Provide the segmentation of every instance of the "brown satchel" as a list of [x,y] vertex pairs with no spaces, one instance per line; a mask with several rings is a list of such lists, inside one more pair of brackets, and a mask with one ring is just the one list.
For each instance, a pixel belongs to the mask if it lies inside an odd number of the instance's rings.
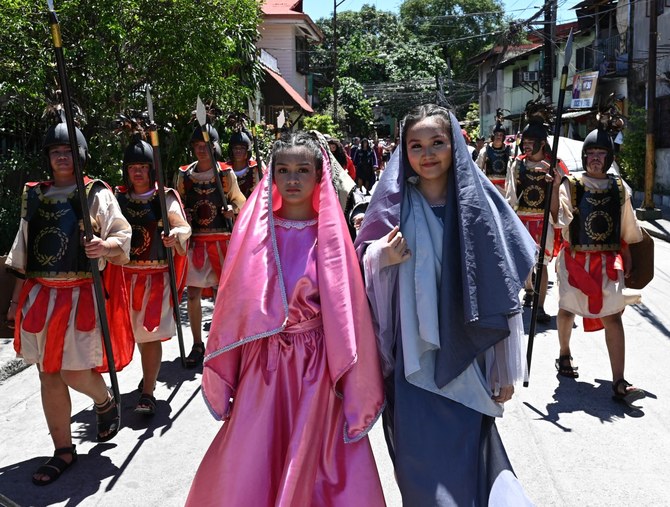
[[643,228],[641,228],[643,239],[641,242],[630,244],[629,249],[632,260],[632,269],[630,275],[625,280],[625,287],[633,289],[642,289],[654,278],[654,244],[653,240],[647,231]]

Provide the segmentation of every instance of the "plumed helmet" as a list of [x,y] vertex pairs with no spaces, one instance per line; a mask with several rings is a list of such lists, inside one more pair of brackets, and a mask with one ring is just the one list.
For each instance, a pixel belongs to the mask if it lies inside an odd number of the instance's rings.
[[[215,156],[218,160],[222,157],[222,152],[220,144],[220,138],[217,130],[210,124],[206,124],[207,131],[209,135],[210,140],[213,146]],[[192,144],[199,141],[204,143],[204,139],[201,127],[200,126],[196,126],[193,131],[191,136],[190,143]]]
[[522,132],[522,139],[527,138],[539,140],[546,140],[548,135],[547,128],[543,122],[539,121],[530,121],[525,127]]
[[[60,122],[50,127],[46,133],[42,148],[48,164],[48,150],[50,146],[65,145],[70,145],[67,126],[66,122]],[[87,142],[83,134],[79,129],[75,127],[79,158],[83,169],[89,158]]]
[[607,155],[604,166],[605,173],[611,166],[614,160],[614,144],[611,137],[606,130],[598,128],[591,131],[586,137],[583,143],[582,150],[582,162],[584,170],[587,170],[587,160],[586,153],[589,148],[599,148],[607,151]]
[[248,150],[251,150],[252,143],[250,137],[247,133],[243,131],[235,132],[230,136],[229,145],[242,145],[242,144],[246,145]]
[[493,132],[494,136],[497,132],[501,132],[504,134],[508,133],[507,132],[505,128],[503,127],[502,123],[498,122],[494,125]]
[[237,131],[232,134],[229,139],[228,148],[228,155],[231,160],[233,159],[233,145],[245,145],[247,152],[247,160],[250,156],[252,147],[251,135],[244,130],[240,131]]
[[150,169],[149,176],[152,184],[155,182],[155,174],[153,150],[152,146],[148,143],[142,140],[139,134],[135,134],[132,141],[127,147],[124,152],[123,161],[123,178],[126,186],[130,187],[130,180],[128,176],[128,166],[135,164],[150,164]]

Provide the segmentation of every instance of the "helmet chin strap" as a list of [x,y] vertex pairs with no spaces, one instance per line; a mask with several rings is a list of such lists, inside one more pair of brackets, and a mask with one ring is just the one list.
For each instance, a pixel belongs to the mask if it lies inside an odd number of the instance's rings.
[[542,141],[540,140],[535,140],[533,144],[533,155],[537,154],[542,148]]

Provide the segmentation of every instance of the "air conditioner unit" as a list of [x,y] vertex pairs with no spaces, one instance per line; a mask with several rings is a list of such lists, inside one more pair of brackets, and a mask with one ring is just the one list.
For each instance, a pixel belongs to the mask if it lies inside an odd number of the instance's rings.
[[540,77],[539,75],[539,71],[527,71],[522,73],[522,80],[525,82],[535,82],[539,81]]

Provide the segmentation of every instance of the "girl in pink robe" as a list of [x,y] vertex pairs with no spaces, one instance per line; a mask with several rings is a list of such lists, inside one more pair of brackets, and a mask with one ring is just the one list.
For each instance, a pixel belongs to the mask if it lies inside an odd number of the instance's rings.
[[223,270],[208,343],[203,374],[203,396],[214,416],[225,421],[202,461],[192,485],[186,505],[321,506],[384,505],[383,495],[367,434],[384,407],[382,380],[372,324],[361,275],[332,181],[328,158],[311,135],[297,134],[274,143],[271,168],[254,191],[236,223]]

